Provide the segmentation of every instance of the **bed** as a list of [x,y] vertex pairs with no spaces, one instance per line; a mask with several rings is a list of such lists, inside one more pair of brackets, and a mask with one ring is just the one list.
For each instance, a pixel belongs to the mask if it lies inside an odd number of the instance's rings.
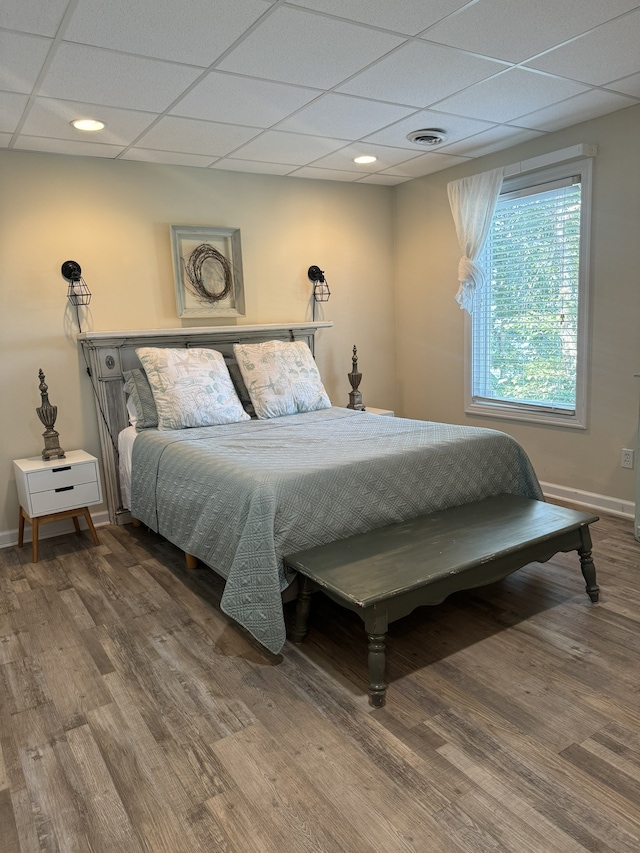
[[[280,652],[286,637],[281,595],[294,578],[283,569],[283,555],[503,492],[542,500],[539,483],[525,452],[512,437],[494,430],[392,418],[335,407],[275,417],[183,429],[144,429],[134,437],[127,425],[124,374],[134,363],[138,346],[174,346],[177,337],[183,345],[220,349],[248,336],[240,326],[232,331],[181,330],[181,335],[156,333],[153,337],[122,333],[107,339],[85,334],[81,339],[94,373],[102,371],[104,409],[100,412],[104,423],[118,425],[122,455],[130,459],[131,483],[127,485],[127,461],[118,460],[110,429],[102,443],[117,504],[113,521],[137,519],[226,578],[221,608],[273,652]],[[311,348],[316,328],[268,327],[249,331],[249,340],[302,339]]]

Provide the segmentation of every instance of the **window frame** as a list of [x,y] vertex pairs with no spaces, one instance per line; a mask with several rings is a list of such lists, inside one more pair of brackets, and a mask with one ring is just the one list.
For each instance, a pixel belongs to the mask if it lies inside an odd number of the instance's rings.
[[571,412],[524,403],[512,403],[475,398],[473,392],[473,317],[467,314],[465,324],[465,414],[579,429],[587,429],[588,343],[592,202],[592,185],[593,159],[587,158],[529,171],[504,180],[500,195],[578,175],[581,182],[581,207],[577,331],[576,393],[575,410]]

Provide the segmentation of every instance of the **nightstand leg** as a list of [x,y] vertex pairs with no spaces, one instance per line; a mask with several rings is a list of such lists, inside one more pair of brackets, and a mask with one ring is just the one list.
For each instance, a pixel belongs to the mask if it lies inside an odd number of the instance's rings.
[[85,518],[95,546],[100,544],[99,539],[89,512],[88,508],[84,508],[82,511]]
[[20,506],[19,515],[18,540],[18,546],[21,547],[23,546],[24,534],[24,529],[25,521],[24,510]]
[[77,516],[73,516],[73,521],[74,527],[76,532],[80,533],[80,528],[79,521]]
[[32,529],[32,562],[38,562],[38,548],[39,526],[39,521],[37,517],[31,519]]

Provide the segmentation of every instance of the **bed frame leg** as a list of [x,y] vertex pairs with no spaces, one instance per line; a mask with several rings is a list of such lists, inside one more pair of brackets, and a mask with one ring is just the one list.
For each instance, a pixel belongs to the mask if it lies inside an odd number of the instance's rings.
[[186,552],[185,553],[185,560],[187,569],[192,570],[197,568],[199,563],[198,558]]

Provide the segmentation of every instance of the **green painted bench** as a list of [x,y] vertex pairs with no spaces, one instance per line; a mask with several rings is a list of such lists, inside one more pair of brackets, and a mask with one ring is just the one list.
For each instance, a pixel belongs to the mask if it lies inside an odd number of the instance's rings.
[[301,574],[295,624],[289,638],[296,644],[305,638],[312,591],[320,590],[341,605],[360,614],[368,636],[369,702],[376,708],[385,703],[385,639],[389,623],[409,614],[418,606],[438,604],[454,592],[496,582],[529,563],[548,561],[556,552],[577,550],[588,594],[592,602],[597,602],[599,593],[591,550],[590,524],[598,520],[597,516],[539,501],[508,494],[502,494],[381,528],[289,555],[284,559],[285,565]]

